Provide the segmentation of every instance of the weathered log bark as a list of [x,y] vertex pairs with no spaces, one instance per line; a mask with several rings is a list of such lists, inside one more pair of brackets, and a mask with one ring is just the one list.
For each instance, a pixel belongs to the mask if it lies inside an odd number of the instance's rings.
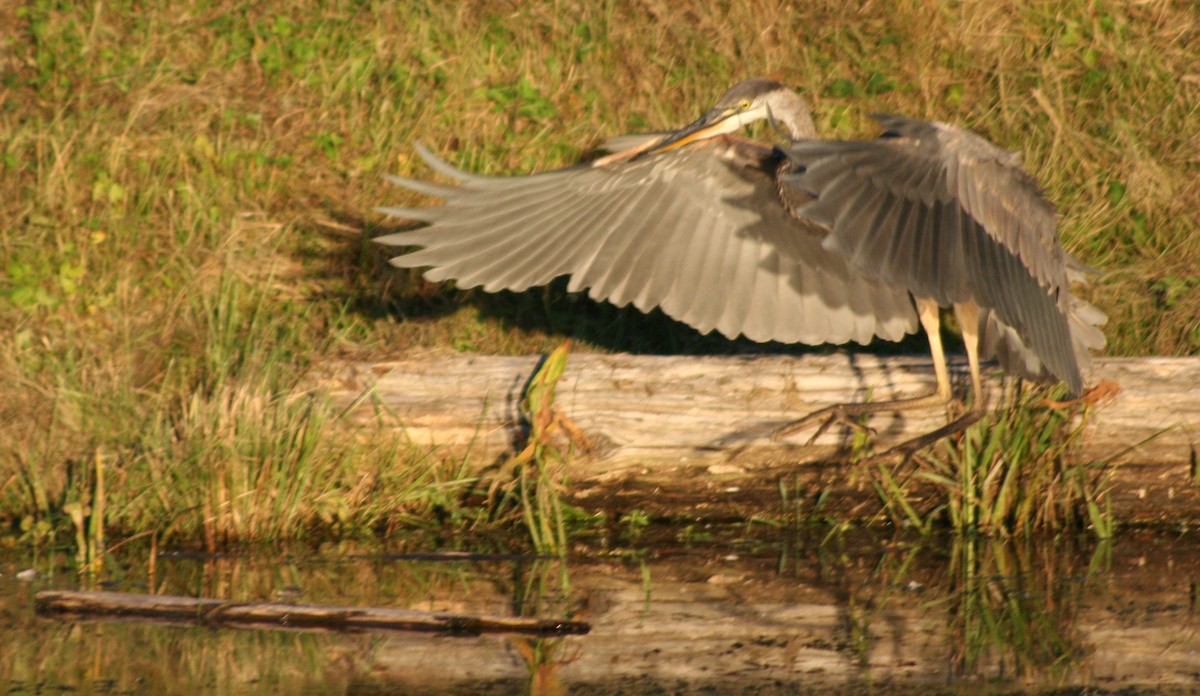
[[187,622],[263,628],[353,631],[418,631],[465,635],[492,633],[515,633],[539,636],[575,635],[586,634],[589,629],[587,623],[518,617],[464,615],[373,607],[349,607],[270,603],[248,603],[214,599],[112,592],[46,590],[38,593],[35,600],[38,612],[44,614],[102,617],[134,617],[172,622]]
[[[779,443],[771,440],[772,431],[808,412],[837,403],[920,394],[933,388],[929,359],[848,354],[824,356],[714,357],[573,354],[558,388],[556,407],[582,429],[594,445],[590,454],[573,459],[569,472],[573,489],[579,496],[600,495],[663,513],[749,515],[764,503],[745,496],[751,490],[776,492],[782,476],[797,490],[825,490],[850,507],[874,495],[847,481],[845,466],[835,465],[850,449],[854,434],[844,426],[833,427],[809,445],[810,429]],[[1197,453],[1200,441],[1200,358],[1110,358],[1097,360],[1094,376],[1116,383],[1121,389],[1114,399],[1093,408],[1076,453],[1082,461],[1107,463],[1111,468],[1113,512],[1124,521],[1200,520],[1200,488],[1197,484]],[[318,387],[347,408],[352,420],[377,422],[403,430],[413,443],[458,455],[470,448],[472,460],[484,466],[507,453],[525,437],[518,410],[524,387],[539,363],[540,357],[454,356],[328,366]],[[945,411],[937,409],[879,414],[870,418],[878,451],[945,423]],[[1004,397],[1004,381],[993,373],[985,385],[993,406]],[[965,363],[951,365],[963,381]]]

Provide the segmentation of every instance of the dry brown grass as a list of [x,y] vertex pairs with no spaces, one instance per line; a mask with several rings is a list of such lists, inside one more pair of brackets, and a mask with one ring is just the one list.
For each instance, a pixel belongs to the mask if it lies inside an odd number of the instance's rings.
[[[417,138],[462,166],[482,173],[525,172],[568,164],[610,135],[671,127],[694,117],[731,82],[750,75],[771,75],[805,91],[825,132],[841,138],[871,134],[871,112],[891,111],[964,124],[1024,155],[1060,208],[1066,246],[1108,273],[1088,292],[1110,315],[1110,352],[1183,354],[1200,352],[1200,17],[1188,3],[1087,1],[964,3],[907,0],[897,3],[668,2],[662,1],[401,3],[366,12],[355,3],[70,3],[39,0],[0,8],[0,322],[0,493],[0,517],[34,523],[56,518],[65,499],[87,485],[73,466],[103,448],[132,481],[148,480],[147,460],[173,447],[188,419],[193,398],[219,405],[225,393],[242,393],[265,409],[289,409],[307,366],[332,355],[397,353],[416,347],[508,352],[547,350],[568,332],[606,348],[722,350],[720,339],[701,339],[666,320],[596,306],[555,289],[492,298],[434,286],[383,265],[383,254],[364,241],[390,224],[371,211],[376,205],[410,203],[381,180],[386,172],[426,177],[409,144]],[[327,487],[356,492],[373,475],[342,465],[333,445],[310,459]],[[142,490],[115,489],[112,521],[155,526],[137,511]],[[248,419],[283,444],[304,424],[289,418]],[[325,440],[336,442],[330,414],[319,414]],[[317,485],[297,505],[323,498]],[[247,466],[272,466],[264,453]]]

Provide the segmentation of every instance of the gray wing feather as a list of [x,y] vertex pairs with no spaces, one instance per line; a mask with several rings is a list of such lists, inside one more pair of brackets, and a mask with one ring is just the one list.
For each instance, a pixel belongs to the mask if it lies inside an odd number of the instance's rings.
[[787,152],[797,172],[783,177],[783,186],[795,187],[815,200],[796,208],[795,213],[829,229],[825,247],[846,257],[857,270],[882,282],[937,301],[940,305],[971,301],[1021,340],[1024,352],[1034,354],[1049,373],[1067,382],[1076,394],[1083,386],[1068,318],[1073,307],[1065,270],[1065,257],[1058,240],[1054,209],[1041,195],[1032,179],[1018,167],[1015,156],[966,131],[944,124],[881,116],[887,137],[867,142],[807,141],[795,143]]
[[569,274],[571,291],[587,290],[592,298],[646,310],[656,307],[705,333],[714,329],[731,338],[741,334],[754,340],[814,343],[867,342],[877,336],[894,341],[917,327],[908,292],[879,285],[821,246],[821,234],[795,220],[780,203],[773,179],[762,172],[736,171],[704,146],[600,166],[580,166],[529,176],[484,178],[459,171],[420,146],[417,150],[435,171],[462,183],[454,187],[394,177],[399,186],[445,199],[445,206],[425,208],[382,208],[381,212],[431,223],[425,227],[377,238],[386,245],[424,247],[391,260],[398,267],[430,267],[425,276],[431,280],[455,279],[461,287],[521,290]]
[[[983,311],[979,317],[980,352],[983,358],[995,357],[1003,369],[1029,379],[1044,381],[1051,376],[1046,366],[1013,329],[1005,324],[991,311]],[[1106,344],[1106,338],[1101,329],[1107,322],[1107,316],[1097,307],[1071,294],[1068,321],[1073,347],[1081,372],[1087,374],[1092,364],[1092,352],[1102,350]],[[1087,274],[1097,273],[1071,256],[1066,255],[1068,280],[1074,282],[1085,282]]]

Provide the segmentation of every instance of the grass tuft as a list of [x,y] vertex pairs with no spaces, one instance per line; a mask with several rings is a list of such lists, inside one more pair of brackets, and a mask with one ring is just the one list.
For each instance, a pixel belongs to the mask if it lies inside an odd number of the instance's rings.
[[1032,388],[1022,385],[1005,394],[1005,403],[956,438],[939,443],[915,456],[915,467],[894,468],[878,463],[872,480],[890,518],[927,534],[942,525],[961,535],[1026,536],[1036,533],[1065,533],[1086,529],[1099,539],[1111,538],[1115,524],[1109,508],[1106,466],[1078,462],[1072,448],[1086,421],[1086,406],[1062,406],[1055,397],[1062,397],[1064,387]]

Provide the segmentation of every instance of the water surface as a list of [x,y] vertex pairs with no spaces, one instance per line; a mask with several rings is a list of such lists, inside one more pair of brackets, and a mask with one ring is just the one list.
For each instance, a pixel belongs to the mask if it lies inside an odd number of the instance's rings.
[[[214,556],[123,548],[97,580],[76,574],[66,553],[0,557],[0,685],[6,693],[211,694],[539,693],[546,694],[831,693],[1192,692],[1200,688],[1200,639],[1197,635],[1200,540],[1190,534],[1127,533],[1110,543],[1065,539],[1029,543],[919,539],[867,533],[829,533],[828,529],[788,530],[742,527],[652,528],[634,537],[581,542],[566,562],[509,555],[456,561],[341,544]],[[454,637],[421,633],[352,634],[255,630],[133,621],[85,621],[36,616],[33,606],[37,590],[86,588],[262,601],[390,607],[465,614],[518,615],[587,621],[593,627],[587,636],[539,639],[501,635]],[[26,567],[38,570],[37,581],[16,579]]]

